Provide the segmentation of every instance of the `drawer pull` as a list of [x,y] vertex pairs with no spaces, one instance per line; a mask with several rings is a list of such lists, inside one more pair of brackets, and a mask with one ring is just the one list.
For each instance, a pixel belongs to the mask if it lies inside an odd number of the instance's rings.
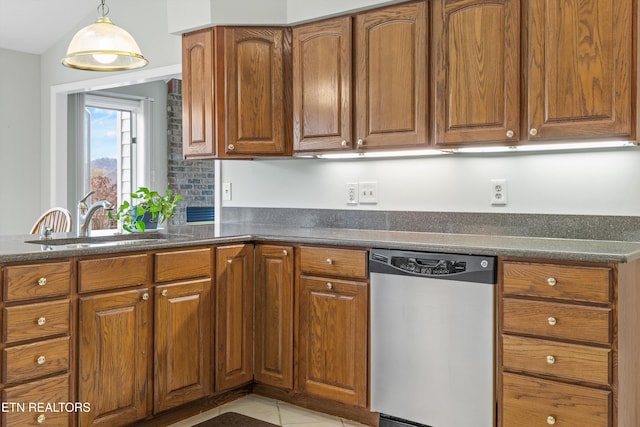
[[550,415],[550,416],[547,417],[547,422],[549,425],[553,425],[557,422],[556,421],[555,417]]
[[168,294],[168,289],[167,291],[166,289],[162,291],[161,294],[161,295],[166,297]]
[[145,301],[147,301],[149,298],[149,294],[145,292],[142,296],[142,300]]
[[557,319],[556,318],[551,316],[552,317],[548,317],[548,323],[551,327],[552,326],[556,325],[557,321]]
[[333,289],[333,284],[330,282],[329,281],[326,285],[326,288],[330,290]]
[[45,422],[46,418],[44,414],[40,414],[36,419],[37,423],[42,424]]
[[37,324],[40,326],[44,326],[46,322],[46,318],[45,317],[41,317],[37,319]]
[[328,265],[332,265],[333,264],[333,260],[331,258],[327,258],[326,261],[326,262]]
[[511,138],[515,135],[514,134],[513,130],[509,129],[508,131],[507,129],[506,136],[507,138]]
[[288,252],[287,250],[283,250],[282,252],[283,256],[288,256]]
[[550,286],[555,286],[557,284],[557,280],[555,278],[551,277],[550,277],[548,278],[547,279],[547,284]]
[[358,139],[357,141],[357,145],[359,146],[363,146],[364,144],[364,140],[362,139]]
[[38,281],[38,285],[40,286],[44,286],[46,285],[47,281],[46,277],[41,277]]
[[343,147],[347,147],[348,146],[348,142],[346,140],[342,140],[341,142],[341,146]]
[[555,362],[555,357],[551,355],[548,355],[546,358],[548,364],[554,364]]
[[45,356],[42,355],[37,358],[37,363],[38,365],[42,365],[45,364],[46,360]]

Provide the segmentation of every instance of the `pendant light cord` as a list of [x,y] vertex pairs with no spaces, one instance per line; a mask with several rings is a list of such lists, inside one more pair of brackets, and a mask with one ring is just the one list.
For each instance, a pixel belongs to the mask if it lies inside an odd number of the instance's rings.
[[105,5],[105,0],[101,0],[101,4],[99,5],[97,9],[101,16],[104,17],[109,14],[110,10],[108,6]]

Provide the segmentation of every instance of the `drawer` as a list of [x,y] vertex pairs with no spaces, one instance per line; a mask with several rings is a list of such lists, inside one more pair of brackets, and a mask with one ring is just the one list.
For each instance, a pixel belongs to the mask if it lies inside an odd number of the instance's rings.
[[[3,402],[12,402],[16,405],[24,405],[24,411],[19,408],[3,413],[3,426],[10,427],[46,426],[67,427],[71,424],[73,412],[69,413],[58,408],[58,412],[54,412],[52,407],[48,412],[44,406],[48,403],[55,404],[59,402],[69,402],[69,376],[65,375],[50,378],[4,389],[2,393]],[[82,410],[89,410],[89,406],[78,408],[78,412]]]
[[205,277],[210,277],[212,273],[212,252],[210,248],[197,249],[168,252],[159,253],[155,255],[155,282],[163,282],[182,279]]
[[570,266],[538,263],[526,263],[504,262],[503,267],[503,287],[505,295],[519,295],[598,303],[609,303],[611,299],[611,289],[610,285],[611,269],[607,268]]
[[607,308],[593,307],[527,300],[504,298],[503,303],[503,331],[508,332],[536,335],[571,340],[592,342],[602,344],[611,344],[611,309]]
[[145,254],[137,254],[133,255],[84,260],[80,260],[78,268],[78,274],[79,288],[80,292],[88,292],[109,289],[148,284],[149,262],[149,257]]
[[356,250],[329,248],[309,247],[302,247],[300,250],[300,266],[302,273],[349,277],[367,279],[367,252],[363,250]]
[[611,385],[611,351],[607,349],[574,344],[556,342],[539,339],[503,335],[503,365],[505,370],[512,370],[554,376],[554,377],[605,385]]
[[16,383],[56,373],[68,371],[69,369],[70,341],[69,337],[65,337],[3,349],[4,370],[3,375],[5,385],[8,384]]
[[555,424],[556,426],[605,427],[610,426],[610,415],[608,411],[611,404],[611,392],[592,388],[558,383],[556,382],[505,373],[503,377],[503,384],[502,425],[506,427],[539,427]]
[[69,295],[71,283],[71,265],[69,261],[64,262],[9,266],[5,267],[4,282],[5,301],[12,302],[40,298]]
[[48,302],[10,307],[4,307],[5,335],[5,342],[9,343],[69,333],[69,325],[70,315],[69,300]]

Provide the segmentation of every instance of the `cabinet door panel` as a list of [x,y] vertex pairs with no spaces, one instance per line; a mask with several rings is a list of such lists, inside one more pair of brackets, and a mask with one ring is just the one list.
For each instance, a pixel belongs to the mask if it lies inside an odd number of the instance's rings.
[[216,309],[217,317],[215,338],[217,358],[216,365],[216,392],[228,389],[250,382],[253,377],[252,367],[253,339],[253,246],[249,244],[231,246],[217,247],[216,252]]
[[80,323],[79,362],[79,401],[91,403],[91,411],[80,413],[80,426],[103,426],[124,425],[143,418],[148,415],[148,394],[151,376],[149,360],[151,352],[150,321],[150,313],[148,289],[109,293],[93,296],[81,297],[79,304]]
[[214,69],[213,65],[214,43],[214,34],[213,29],[207,29],[184,35],[182,42],[182,62],[183,66],[182,95],[183,107],[182,111],[183,119],[183,152],[185,156],[215,155],[214,132]]
[[339,401],[348,404],[364,407],[367,402],[367,383],[368,373],[367,354],[368,308],[367,287],[365,283],[337,280],[327,280],[302,276],[300,280],[299,307],[299,387],[301,391],[317,397]]
[[519,57],[520,47],[520,1],[505,0],[488,3],[480,0],[453,1],[449,0],[438,0],[433,2],[434,12],[434,38],[433,42],[435,87],[432,103],[435,119],[435,139],[437,144],[450,144],[517,141],[519,137],[520,117]]
[[294,146],[295,151],[351,149],[351,95],[352,51],[351,20],[349,16],[305,25],[293,29],[293,102]]
[[156,312],[155,333],[155,399],[154,412],[159,412],[208,395],[211,391],[211,316],[212,310],[210,298],[211,279],[160,286],[155,289]]
[[558,1],[532,0],[528,4],[528,115],[529,139],[542,139],[575,137],[598,138],[615,136],[622,137],[633,136],[631,103],[633,74],[632,29],[632,2],[623,0]]
[[356,140],[362,140],[361,148],[384,146],[406,146],[425,145],[427,141],[427,38],[427,3],[421,2],[379,10],[356,16],[355,78],[356,82]]
[[220,156],[239,155],[257,155],[290,154],[290,119],[287,115],[290,111],[290,79],[285,79],[285,73],[290,73],[290,30],[277,28],[218,28],[218,38],[224,41],[224,55],[219,55],[218,60],[222,61],[225,79],[219,79],[226,98],[226,103],[219,104],[218,122],[220,126],[218,137],[221,141],[226,141],[224,150],[220,150]]
[[287,246],[257,245],[256,250],[256,275],[255,298],[256,303],[255,312],[255,380],[262,383],[289,389],[293,389],[293,247]]

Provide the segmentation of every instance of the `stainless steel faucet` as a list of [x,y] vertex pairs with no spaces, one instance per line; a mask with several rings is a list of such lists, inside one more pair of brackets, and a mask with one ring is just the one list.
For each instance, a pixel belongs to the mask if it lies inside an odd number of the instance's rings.
[[86,201],[96,191],[91,191],[83,197],[78,203],[77,208],[78,227],[77,236],[80,237],[87,237],[89,234],[91,219],[95,212],[99,209],[112,210],[115,206],[107,200],[101,200],[88,207]]

